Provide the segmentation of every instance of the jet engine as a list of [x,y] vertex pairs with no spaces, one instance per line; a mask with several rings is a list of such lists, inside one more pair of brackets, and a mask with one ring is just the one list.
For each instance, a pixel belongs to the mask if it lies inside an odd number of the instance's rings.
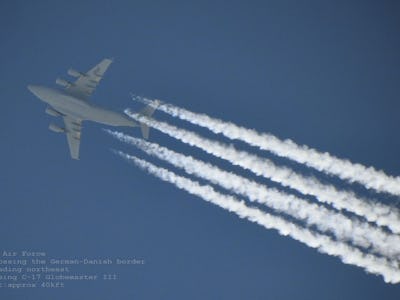
[[50,124],[49,126],[49,130],[50,130],[57,133],[62,133],[66,131],[65,129],[58,126],[54,124]]
[[67,73],[71,76],[75,77],[86,76],[86,74],[80,72],[73,69],[69,69]]
[[57,78],[56,80],[56,84],[57,84],[66,88],[71,86],[72,84],[72,83],[68,81],[63,79]]
[[52,116],[57,117],[62,116],[62,114],[55,110],[50,107],[47,107],[45,111],[48,114]]

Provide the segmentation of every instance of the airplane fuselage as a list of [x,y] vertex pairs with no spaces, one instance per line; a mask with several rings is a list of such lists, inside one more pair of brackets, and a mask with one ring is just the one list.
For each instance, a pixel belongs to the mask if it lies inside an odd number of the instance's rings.
[[130,127],[138,126],[138,124],[124,115],[98,106],[58,90],[46,87],[29,85],[28,87],[31,92],[36,95],[39,99],[48,104],[58,112],[65,116],[69,116],[84,121],[86,120],[96,122],[107,125],[116,126],[132,126]]

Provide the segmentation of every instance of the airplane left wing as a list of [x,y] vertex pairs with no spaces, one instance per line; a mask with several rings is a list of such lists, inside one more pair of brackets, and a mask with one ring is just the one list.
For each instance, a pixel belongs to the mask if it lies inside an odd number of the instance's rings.
[[68,116],[66,116],[62,118],[64,121],[67,138],[68,143],[71,157],[74,159],[79,159],[79,150],[80,144],[82,123],[81,120],[75,119]]
[[68,74],[72,76],[77,77],[77,79],[74,83],[70,83],[61,80],[61,84],[65,84],[65,88],[67,92],[82,99],[88,100],[92,94],[102,78],[104,74],[112,62],[112,59],[103,59],[102,61],[85,73],[82,73],[72,69],[68,70]]

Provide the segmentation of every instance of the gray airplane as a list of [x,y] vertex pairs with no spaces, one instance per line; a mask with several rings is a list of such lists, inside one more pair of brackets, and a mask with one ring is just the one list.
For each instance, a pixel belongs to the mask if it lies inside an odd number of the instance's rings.
[[[148,126],[142,123],[138,123],[124,115],[116,112],[99,107],[89,102],[89,98],[94,91],[104,74],[112,62],[112,59],[104,59],[86,73],[82,73],[72,69],[68,69],[68,74],[77,78],[75,82],[70,82],[63,79],[57,79],[56,83],[64,87],[64,91],[35,85],[28,85],[28,89],[41,100],[48,104],[45,112],[50,115],[56,117],[62,117],[64,122],[64,128],[58,126],[54,124],[49,124],[49,129],[58,133],[65,133],[67,137],[70,152],[72,159],[79,159],[79,151],[83,121],[92,121],[107,125],[116,126],[129,126],[131,127],[140,126],[143,137],[147,139],[149,134],[149,130]],[[147,106],[139,113],[146,116],[151,116],[156,108],[151,106]]]

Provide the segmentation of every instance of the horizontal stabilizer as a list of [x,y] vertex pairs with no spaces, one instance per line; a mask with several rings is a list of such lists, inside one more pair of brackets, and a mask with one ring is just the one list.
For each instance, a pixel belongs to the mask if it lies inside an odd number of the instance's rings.
[[[142,109],[139,113],[139,114],[147,117],[151,117],[154,112],[157,108],[159,104],[158,100],[150,105],[148,105]],[[146,124],[142,123],[140,123],[141,132],[144,139],[148,139],[149,135],[149,128]]]

